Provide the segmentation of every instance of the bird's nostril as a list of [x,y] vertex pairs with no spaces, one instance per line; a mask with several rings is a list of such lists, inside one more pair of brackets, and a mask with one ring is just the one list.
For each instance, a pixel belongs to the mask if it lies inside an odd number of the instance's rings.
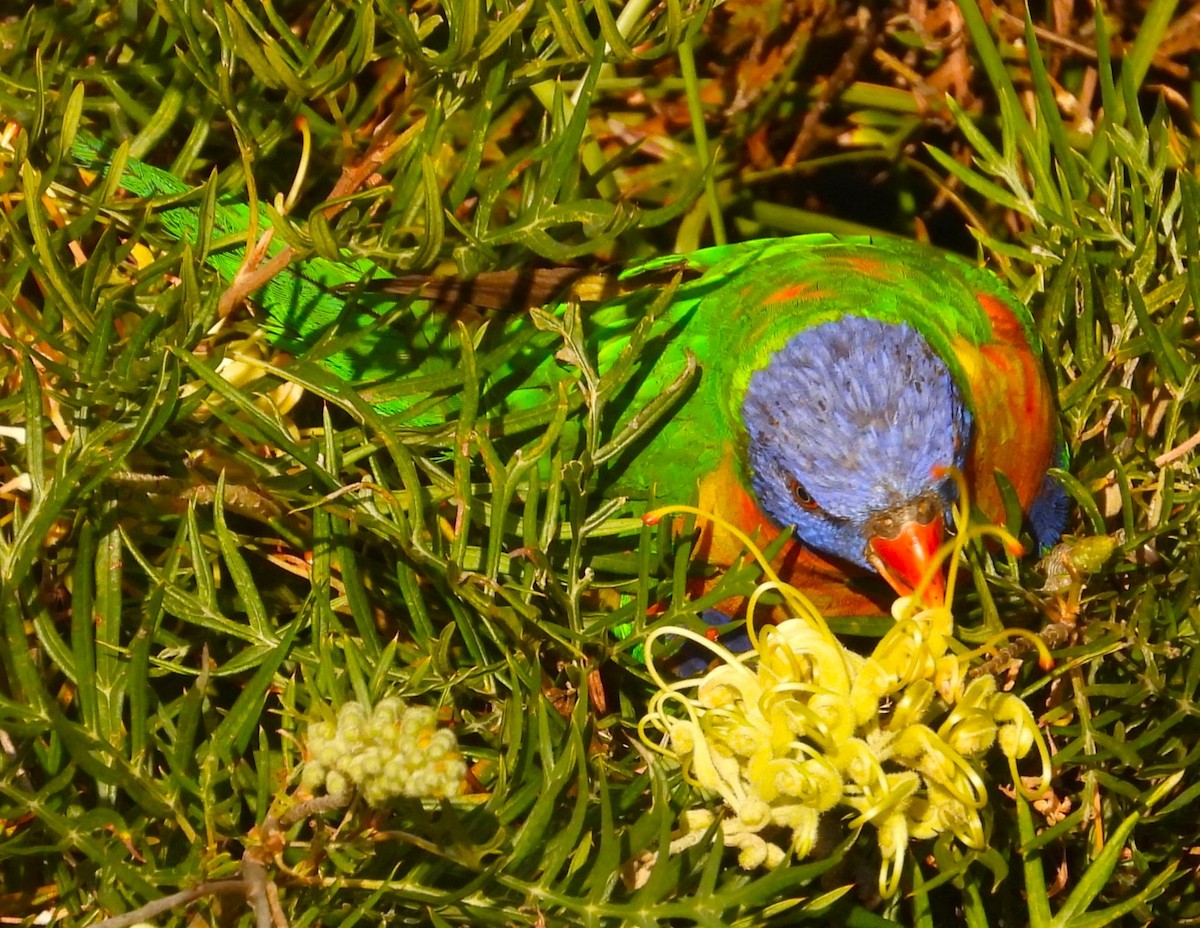
[[918,501],[917,514],[917,518],[920,523],[927,524],[937,517],[940,513],[940,507],[934,498],[927,496]]
[[899,524],[896,518],[890,515],[882,514],[873,517],[870,521],[868,527],[871,534],[888,539],[896,537],[899,530]]

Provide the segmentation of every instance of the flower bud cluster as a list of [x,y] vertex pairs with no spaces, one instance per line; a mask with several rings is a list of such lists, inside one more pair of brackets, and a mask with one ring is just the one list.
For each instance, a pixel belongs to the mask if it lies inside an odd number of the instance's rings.
[[328,794],[340,794],[356,787],[370,805],[377,806],[397,797],[438,799],[457,795],[466,772],[466,764],[458,750],[457,739],[451,730],[438,727],[435,710],[421,706],[408,706],[396,697],[380,701],[370,712],[357,702],[347,702],[339,711],[336,722],[322,721],[310,724],[307,731],[308,757],[302,775],[302,786],[314,791],[323,785]]
[[[948,833],[968,848],[985,849],[983,756],[995,745],[1010,760],[1015,785],[1022,785],[1014,764],[1037,744],[1048,780],[1049,758],[1030,709],[1016,696],[998,692],[994,677],[982,675],[964,687],[958,657],[948,653],[951,614],[944,608],[917,612],[909,598],[897,601],[896,623],[868,658],[846,649],[820,621],[796,618],[764,629],[751,652],[738,656],[684,628],[657,629],[646,645],[663,635],[681,635],[709,648],[720,663],[704,676],[665,684],[650,661],[650,671],[660,685],[640,729],[647,743],[680,762],[687,779],[720,796],[730,813],[720,821],[725,844],[739,849],[739,864],[746,869],[778,866],[790,857],[805,858],[816,848],[822,821],[829,813],[855,831],[872,825],[881,855],[880,892],[889,897],[897,890],[908,842]],[[712,821],[710,813],[694,810],[683,814],[682,835],[672,846],[673,852],[698,841]]]

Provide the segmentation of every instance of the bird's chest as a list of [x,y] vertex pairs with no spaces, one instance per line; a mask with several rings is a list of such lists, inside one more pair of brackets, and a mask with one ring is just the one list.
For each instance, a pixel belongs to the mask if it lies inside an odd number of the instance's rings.
[[[727,448],[719,466],[700,479],[698,508],[717,517],[713,520],[700,520],[701,533],[695,549],[695,561],[723,571],[748,556],[746,545],[730,527],[743,534],[761,550],[777,539],[781,531],[760,508],[754,496],[743,486],[733,448]],[[877,578],[855,567],[823,556],[795,540],[788,540],[773,560],[772,566],[782,580],[800,590],[826,615],[875,615],[887,612],[889,597]],[[726,601],[717,607],[732,616],[743,604]]]

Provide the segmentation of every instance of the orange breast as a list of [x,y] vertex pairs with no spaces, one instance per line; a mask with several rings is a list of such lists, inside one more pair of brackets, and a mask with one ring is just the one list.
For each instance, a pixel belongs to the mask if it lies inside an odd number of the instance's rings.
[[[771,564],[781,578],[803,592],[824,615],[838,616],[887,614],[893,595],[873,574],[825,558],[800,543],[789,541]],[[719,468],[704,478],[699,485],[699,509],[717,515],[746,534],[760,547],[765,547],[778,537],[780,530],[762,513],[753,497],[743,486],[738,476],[733,450],[728,449]],[[699,562],[724,570],[749,556],[743,544],[731,533],[712,521],[699,520],[701,532],[693,557]],[[726,600],[716,607],[730,616],[738,614],[745,604],[739,600]],[[702,593],[713,585],[712,581],[697,585],[696,593]]]

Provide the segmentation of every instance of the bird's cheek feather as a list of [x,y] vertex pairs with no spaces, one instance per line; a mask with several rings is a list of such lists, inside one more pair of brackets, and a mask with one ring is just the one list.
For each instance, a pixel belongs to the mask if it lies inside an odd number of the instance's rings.
[[944,519],[939,515],[925,523],[914,520],[904,523],[894,537],[886,538],[876,535],[868,539],[867,558],[899,595],[910,595],[925,580],[924,599],[929,606],[942,606],[945,598],[945,579],[941,570],[935,567],[935,559],[944,537]]

